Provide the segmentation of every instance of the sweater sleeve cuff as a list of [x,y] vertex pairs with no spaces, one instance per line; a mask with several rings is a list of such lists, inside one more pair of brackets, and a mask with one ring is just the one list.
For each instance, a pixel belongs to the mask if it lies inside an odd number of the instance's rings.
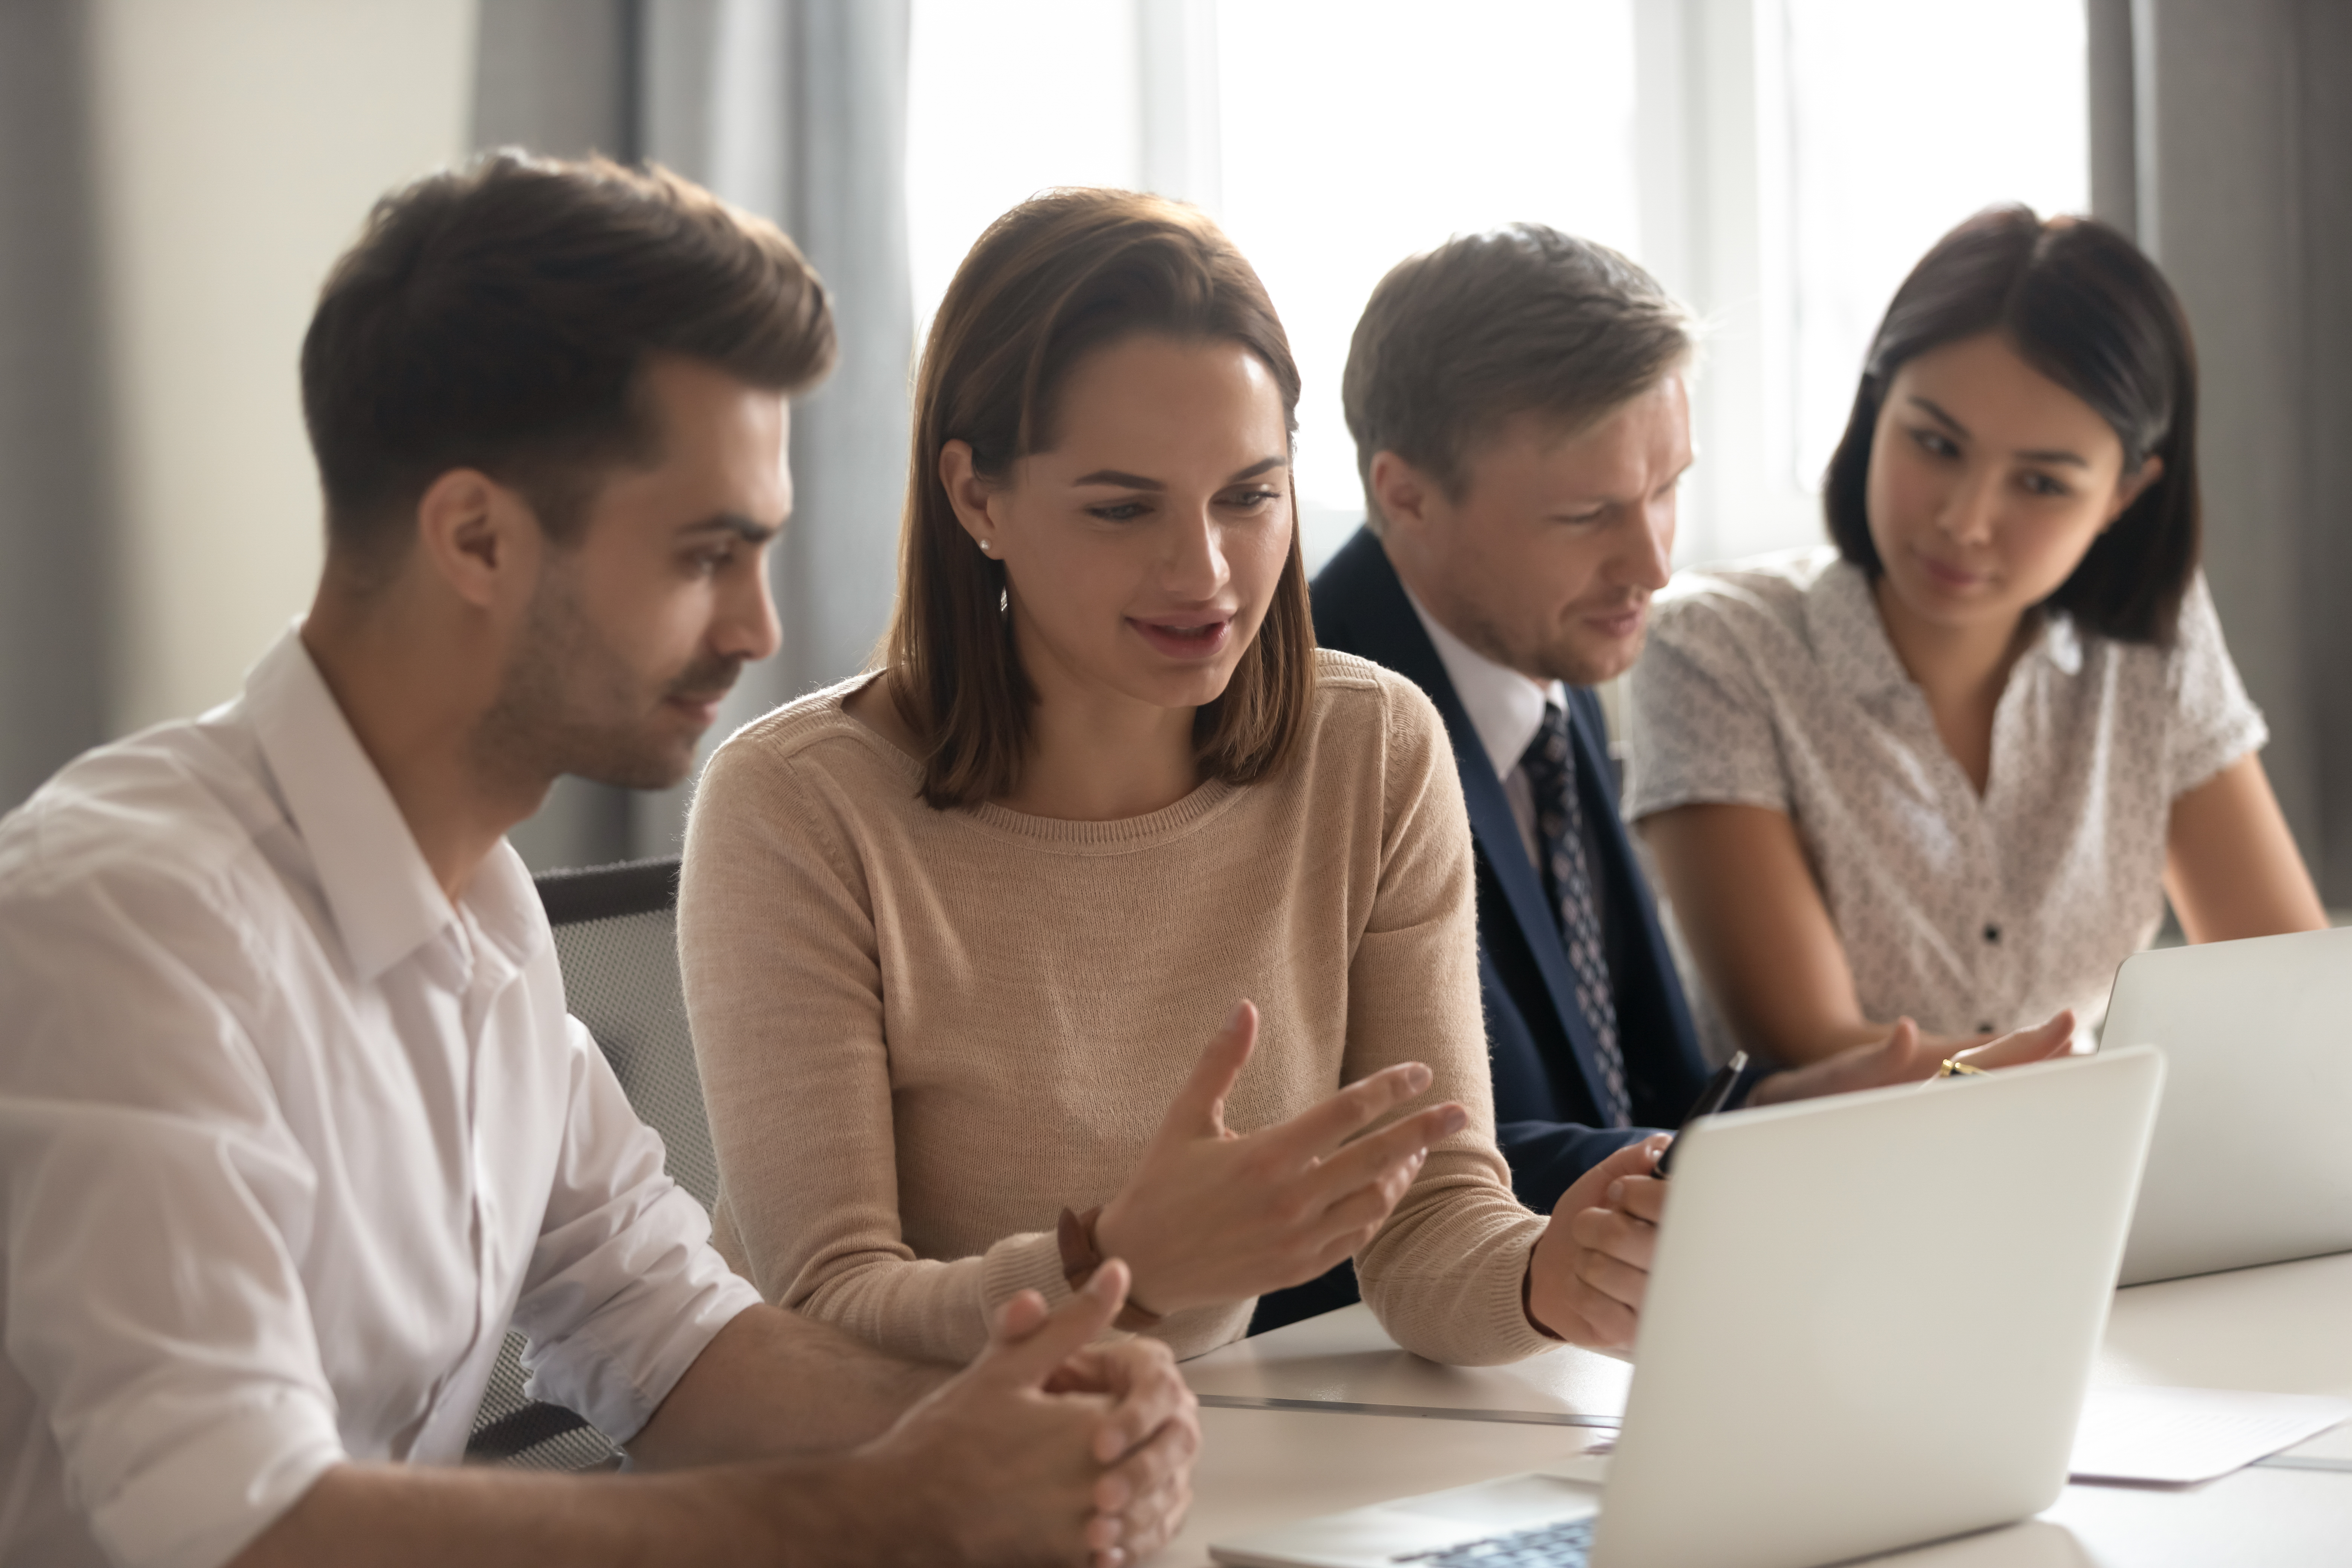
[[1063,1272],[1058,1241],[1053,1233],[1025,1233],[1003,1238],[987,1250],[983,1273],[983,1314],[991,1320],[1001,1306],[1023,1289],[1034,1289],[1043,1295],[1049,1308],[1057,1308],[1073,1296]]
[[1543,1332],[1530,1319],[1528,1305],[1528,1281],[1534,1247],[1543,1232],[1539,1225],[1529,1231],[1523,1245],[1512,1244],[1497,1248],[1498,1254],[1514,1259],[1517,1267],[1495,1270],[1487,1308],[1491,1353],[1482,1359],[1486,1364],[1506,1364],[1556,1349],[1568,1342]]

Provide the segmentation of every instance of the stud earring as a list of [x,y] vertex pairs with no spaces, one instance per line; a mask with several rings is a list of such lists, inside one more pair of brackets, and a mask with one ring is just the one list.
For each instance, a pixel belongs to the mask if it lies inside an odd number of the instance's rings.
[[979,547],[984,554],[992,556],[992,544],[984,539],[978,542]]

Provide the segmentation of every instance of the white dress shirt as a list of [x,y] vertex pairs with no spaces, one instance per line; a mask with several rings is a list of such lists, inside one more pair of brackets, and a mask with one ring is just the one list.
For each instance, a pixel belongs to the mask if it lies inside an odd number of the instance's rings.
[[708,1216],[665,1173],[659,1138],[639,1122],[587,1031],[567,1016],[551,932],[522,862],[502,844],[453,907],[299,639],[290,632],[256,666],[238,701],[84,755],[0,825],[0,1163],[8,1211],[0,1380],[0,1563],[211,1568],[239,1551],[338,1461],[458,1460],[509,1318],[530,1338],[533,1394],[576,1409],[615,1439],[634,1434],[720,1327],[758,1298],[709,1247]]
[[1792,820],[1845,952],[1864,1017],[1885,1021],[1907,1014],[1929,1032],[1964,1034],[2024,1027],[2070,1006],[2085,1033],[2103,1017],[2116,966],[2154,935],[2163,911],[2162,877],[2172,803],[2263,743],[2267,729],[2235,672],[2202,574],[2192,582],[2168,648],[2081,633],[2065,615],[2043,616],[2010,672],[1995,710],[1989,781],[1980,794],[1944,744],[1924,694],[1895,656],[1864,573],[1824,548],[1679,574],[1657,600],[1649,646],[1632,673],[1628,818],[1694,803],[1747,804],[1780,811]]
[[1542,867],[1546,857],[1538,843],[1537,812],[1532,784],[1521,764],[1525,753],[1539,731],[1548,702],[1568,711],[1568,696],[1561,681],[1542,683],[1486,658],[1437,621],[1407,588],[1407,597],[1436,650],[1452,684],[1504,788],[1532,865]]

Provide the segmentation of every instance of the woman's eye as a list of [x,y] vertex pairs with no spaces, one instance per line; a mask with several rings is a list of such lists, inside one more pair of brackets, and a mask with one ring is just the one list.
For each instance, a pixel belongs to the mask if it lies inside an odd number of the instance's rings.
[[1257,510],[1281,500],[1282,492],[1269,488],[1256,488],[1230,496],[1226,504],[1245,510]]
[[1958,455],[1958,447],[1948,437],[1933,429],[1914,429],[1911,434],[1916,444],[1923,450],[1933,456],[1941,457],[1953,457]]
[[2072,493],[2070,487],[2053,476],[2039,472],[2028,472],[2022,476],[2022,483],[2029,492],[2041,497],[2063,497]]
[[733,560],[733,551],[721,549],[696,552],[688,557],[688,569],[697,575],[711,575],[724,570]]
[[1129,521],[1144,515],[1149,509],[1147,503],[1139,500],[1120,502],[1087,508],[1088,514],[1110,522]]

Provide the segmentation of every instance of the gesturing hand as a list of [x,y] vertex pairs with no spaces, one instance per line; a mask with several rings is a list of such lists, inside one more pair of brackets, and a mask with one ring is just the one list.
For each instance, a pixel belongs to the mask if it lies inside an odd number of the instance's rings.
[[1361,1079],[1281,1125],[1243,1136],[1224,1126],[1223,1101],[1255,1047],[1258,1014],[1245,1000],[1203,1053],[1124,1188],[1101,1212],[1095,1231],[1098,1254],[1128,1262],[1138,1303],[1161,1315],[1195,1305],[1237,1300],[1311,1279],[1367,1243],[1409,1187],[1430,1144],[1466,1126],[1466,1111],[1453,1102],[1424,1110],[1351,1143],[1353,1135],[1428,1088],[1432,1074],[1419,1063],[1396,1065]]
[[893,1472],[898,1517],[912,1536],[909,1561],[949,1560],[979,1563],[1064,1563],[1118,1568],[1162,1544],[1182,1516],[1198,1433],[1192,1405],[1163,1348],[1096,1352],[1086,1346],[1107,1328],[1125,1300],[1125,1267],[1111,1261],[1063,1308],[1049,1315],[1034,1291],[1017,1296],[997,1313],[989,1347],[963,1372],[916,1405],[865,1452]]
[[1530,1321],[1539,1329],[1569,1342],[1620,1354],[1632,1352],[1669,1184],[1650,1174],[1671,1139],[1661,1133],[1622,1149],[1580,1177],[1560,1198],[1531,1255],[1527,1278],[1527,1308]]
[[2063,1010],[2044,1024],[2003,1035],[1974,1047],[1953,1053],[1950,1041],[1923,1035],[1910,1018],[1902,1018],[1884,1040],[1851,1048],[1807,1067],[1772,1074],[1755,1085],[1747,1103],[1759,1105],[1924,1080],[1935,1075],[1947,1057],[1987,1070],[2022,1065],[2063,1055],[2070,1045],[2075,1020],[2070,1010]]

